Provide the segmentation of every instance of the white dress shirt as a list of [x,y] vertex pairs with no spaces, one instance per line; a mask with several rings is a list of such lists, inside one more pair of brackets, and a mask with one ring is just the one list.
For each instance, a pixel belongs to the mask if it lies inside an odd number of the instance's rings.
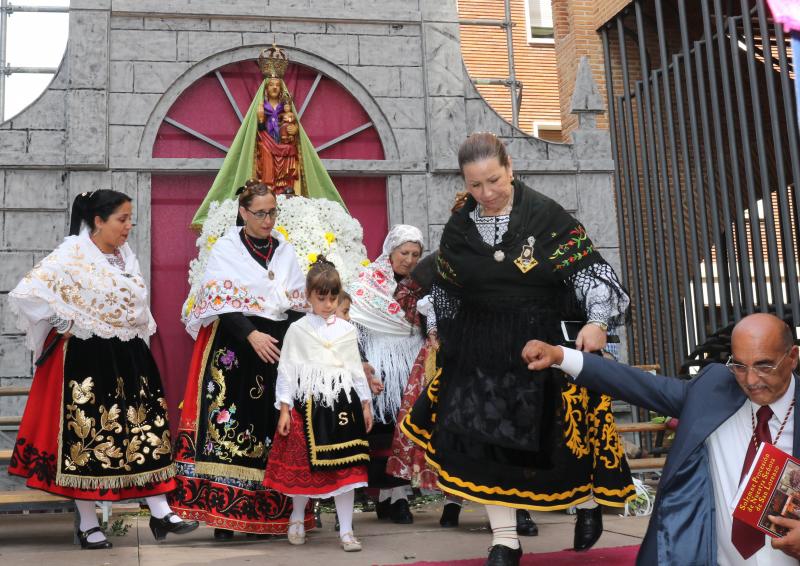
[[[733,506],[748,445],[753,435],[751,407],[754,415],[760,406],[748,400],[729,418],[720,425],[705,441],[709,458],[709,470],[713,485],[715,502],[715,531],[717,535],[717,563],[722,566],[798,566],[798,561],[771,547],[770,537],[765,535],[765,546],[745,561],[731,542]],[[774,441],[785,418],[795,394],[795,380],[792,379],[787,390],[781,398],[770,404],[773,414],[769,422],[771,436]],[[576,378],[583,369],[583,355],[575,350],[563,347],[564,359],[558,368]],[[788,419],[776,446],[787,453],[792,454],[794,430],[794,411]]]

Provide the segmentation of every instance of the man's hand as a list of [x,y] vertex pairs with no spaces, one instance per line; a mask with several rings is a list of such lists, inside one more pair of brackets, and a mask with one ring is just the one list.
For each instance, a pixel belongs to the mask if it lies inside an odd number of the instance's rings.
[[773,548],[780,550],[789,556],[796,559],[800,559],[800,521],[794,520],[779,516],[770,515],[768,519],[775,524],[789,529],[789,532],[784,536],[780,538],[772,538],[771,543]]
[[551,366],[560,364],[563,360],[563,352],[561,348],[538,340],[531,340],[525,346],[522,352],[522,358],[528,365],[528,369],[536,371],[545,369]]
[[278,363],[281,350],[277,347],[278,340],[268,334],[255,330],[248,335],[247,340],[261,360],[267,363]]
[[378,395],[384,390],[384,386],[381,379],[376,376],[375,370],[373,366],[367,362],[362,362],[363,368],[371,391],[373,395]]
[[581,328],[576,340],[576,349],[580,351],[589,352],[594,352],[602,350],[606,346],[607,340],[607,332],[602,328],[596,324],[588,323]]

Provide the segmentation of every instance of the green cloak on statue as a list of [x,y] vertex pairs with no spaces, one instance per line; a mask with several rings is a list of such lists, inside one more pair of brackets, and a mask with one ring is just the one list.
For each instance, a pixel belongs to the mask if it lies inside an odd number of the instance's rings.
[[[199,231],[206,219],[210,204],[234,198],[236,190],[244,185],[246,181],[255,177],[255,157],[258,127],[258,118],[257,113],[259,105],[263,104],[265,87],[271,78],[267,77],[262,82],[248,110],[219,171],[209,191],[192,220],[192,227]],[[298,120],[299,150],[303,182],[309,198],[323,198],[339,203],[348,210],[302,126]],[[285,85],[281,79],[282,92],[289,94]],[[293,102],[292,109],[297,116]]]

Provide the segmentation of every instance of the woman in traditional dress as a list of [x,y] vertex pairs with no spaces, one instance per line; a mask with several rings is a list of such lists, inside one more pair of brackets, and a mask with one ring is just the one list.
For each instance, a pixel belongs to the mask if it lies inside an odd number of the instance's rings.
[[560,320],[580,320],[584,323],[577,340],[578,349],[597,352],[606,344],[606,326],[623,321],[629,302],[612,269],[597,252],[581,224],[554,201],[513,179],[511,162],[501,141],[490,133],[472,134],[459,149],[459,164],[467,188],[462,207],[451,216],[444,230],[437,260],[437,276],[431,292],[439,338],[442,374],[430,383],[402,424],[404,432],[427,450],[427,459],[438,471],[440,489],[485,504],[494,536],[487,565],[518,564],[522,553],[516,530],[516,509],[553,510],[579,505],[593,508],[579,508],[575,541],[577,550],[590,547],[602,531],[601,509],[588,500],[619,507],[635,495],[608,399],[576,387],[555,370],[530,372],[520,358],[523,345],[532,337],[562,343]]
[[398,524],[408,524],[414,521],[408,502],[410,491],[408,480],[386,475],[386,467],[403,393],[416,358],[424,342],[423,334],[418,327],[409,322],[403,309],[395,298],[398,282],[409,275],[421,257],[424,245],[422,234],[418,228],[408,225],[395,225],[384,240],[382,255],[360,271],[358,278],[349,289],[352,300],[350,316],[359,331],[359,340],[364,357],[375,370],[375,374],[383,383],[383,391],[373,399],[374,426],[370,434],[370,487],[380,489],[376,509],[379,519],[387,518]]
[[131,198],[111,189],[79,194],[73,202],[69,236],[31,271],[9,295],[9,304],[19,315],[18,323],[39,360],[8,472],[26,478],[27,486],[74,499],[80,518],[78,537],[83,549],[111,548],[96,519],[95,500],[111,501],[144,498],[151,509],[150,528],[159,541],[169,532],[181,534],[196,529],[197,521],[183,521],[170,510],[165,494],[175,488],[175,473],[164,393],[158,369],[145,341],[157,330],[149,309],[147,291],[137,260],[127,242],[133,218]]
[[[201,520],[215,527],[215,539],[230,539],[236,531],[259,535],[287,533],[291,505],[289,498],[263,485],[270,446],[278,419],[274,396],[281,342],[290,323],[289,310],[303,311],[305,303],[305,280],[297,261],[294,249],[274,227],[277,214],[276,197],[266,186],[256,181],[249,181],[239,194],[239,221],[244,226],[233,226],[214,244],[198,291],[187,299],[184,319],[187,331],[196,339],[190,367],[179,427],[176,455],[178,489],[170,496],[172,505],[181,516]],[[306,514],[306,527],[313,527],[313,515]]]

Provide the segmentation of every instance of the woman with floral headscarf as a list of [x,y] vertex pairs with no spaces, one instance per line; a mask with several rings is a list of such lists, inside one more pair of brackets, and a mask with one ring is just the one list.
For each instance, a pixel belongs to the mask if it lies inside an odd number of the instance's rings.
[[382,255],[363,269],[349,290],[352,297],[351,318],[359,330],[359,341],[364,356],[375,369],[375,374],[383,383],[383,391],[375,397],[373,404],[374,426],[369,436],[371,453],[370,472],[370,486],[380,489],[377,508],[378,518],[389,518],[397,524],[408,524],[414,521],[408,505],[408,481],[387,475],[385,471],[397,416],[402,400],[402,396],[416,357],[424,342],[423,334],[409,320],[395,296],[399,282],[410,274],[420,259],[424,246],[423,236],[418,228],[408,225],[394,225],[384,241]]

